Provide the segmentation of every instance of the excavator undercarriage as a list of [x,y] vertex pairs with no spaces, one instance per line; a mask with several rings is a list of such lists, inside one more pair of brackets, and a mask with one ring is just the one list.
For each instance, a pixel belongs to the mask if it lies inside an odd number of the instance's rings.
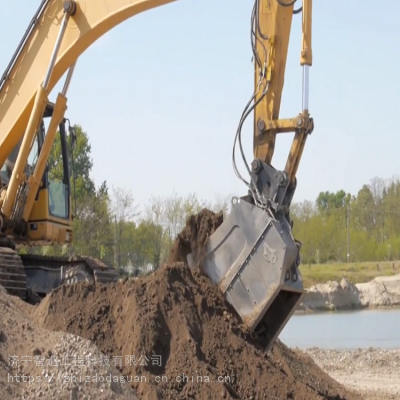
[[11,294],[19,297],[24,300],[32,301],[37,295],[43,297],[62,284],[68,284],[80,281],[84,281],[92,283],[111,283],[117,281],[119,276],[116,269],[100,260],[90,257],[66,257],[46,256],[27,254],[18,254],[14,248],[10,244],[7,248],[3,242],[0,248],[0,284]]

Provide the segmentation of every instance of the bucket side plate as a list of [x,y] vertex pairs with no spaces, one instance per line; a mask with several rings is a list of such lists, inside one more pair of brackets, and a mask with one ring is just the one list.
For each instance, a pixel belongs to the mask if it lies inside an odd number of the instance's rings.
[[240,198],[232,207],[231,213],[217,230],[210,238],[206,250],[206,256],[203,266],[203,270],[213,283],[219,285],[227,300],[235,309],[248,329],[259,338],[265,348],[269,348],[286,324],[294,312],[302,298],[304,291],[301,275],[298,268],[299,262],[299,247],[292,235],[290,226],[286,218],[276,219],[268,212]]

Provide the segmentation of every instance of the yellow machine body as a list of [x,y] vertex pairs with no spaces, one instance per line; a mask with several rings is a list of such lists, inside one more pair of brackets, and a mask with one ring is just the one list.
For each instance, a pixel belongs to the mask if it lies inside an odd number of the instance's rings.
[[[313,122],[308,109],[309,68],[312,64],[311,35],[312,0],[303,0],[300,9],[294,10],[295,0],[254,0],[252,15],[252,45],[254,65],[254,81],[253,94],[241,117],[235,141],[241,145],[241,128],[249,113],[254,112],[254,159],[250,167],[245,163],[250,176],[250,183],[241,177],[248,188],[248,195],[235,200],[232,213],[209,240],[204,268],[211,281],[218,285],[252,332],[263,338],[266,348],[270,345],[291,316],[303,293],[301,277],[298,269],[300,245],[292,236],[289,209],[296,186],[296,175],[307,137],[313,130]],[[86,259],[72,263],[60,260],[22,256],[19,269],[9,263],[9,249],[25,245],[64,244],[73,241],[68,148],[66,144],[65,113],[67,109],[67,93],[77,60],[95,41],[122,22],[144,11],[170,3],[175,0],[79,0],[73,1],[43,0],[0,82],[0,161],[1,171],[0,200],[0,283],[24,297],[25,283],[37,292],[45,294],[71,276],[64,270],[73,271],[80,270],[81,279],[86,279],[88,274],[101,281],[113,281],[111,269]],[[303,67],[303,105],[298,115],[285,119],[279,116],[293,15],[302,13],[302,47],[299,64]],[[294,138],[284,169],[280,171],[271,166],[277,134],[293,132]],[[48,161],[56,135],[60,135],[64,176],[61,180],[52,179],[48,166]],[[49,99],[49,94],[66,72],[64,87],[52,104]],[[189,265],[196,265],[196,254],[191,254],[188,260]],[[44,128],[44,118],[50,118],[48,128]],[[7,257],[1,252],[1,248],[7,248]],[[32,156],[36,159],[30,166],[29,160]]]

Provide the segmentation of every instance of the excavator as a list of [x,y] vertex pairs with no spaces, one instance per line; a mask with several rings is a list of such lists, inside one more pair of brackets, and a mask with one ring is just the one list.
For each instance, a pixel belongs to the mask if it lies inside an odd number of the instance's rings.
[[[296,0],[254,0],[251,15],[251,45],[254,67],[254,90],[241,116],[234,141],[232,159],[234,171],[247,187],[246,194],[239,198],[233,198],[230,213],[208,240],[201,260],[203,272],[221,290],[248,330],[266,349],[270,347],[293,314],[305,292],[299,268],[301,243],[293,237],[290,207],[297,184],[296,175],[307,137],[313,132],[314,124],[309,112],[309,68],[312,64],[311,34],[312,0],[305,0],[295,9]],[[116,270],[102,261],[86,256],[68,258],[19,253],[20,247],[67,244],[73,241],[71,201],[70,150],[67,144],[68,134],[73,140],[75,132],[65,115],[67,108],[67,94],[78,59],[94,42],[120,23],[142,12],[171,3],[177,0],[64,0],[43,0],[35,14],[0,81],[0,248],[0,283],[11,294],[27,300],[31,294],[45,296],[58,286],[83,279],[109,284],[119,279]],[[292,118],[280,119],[279,114],[292,21],[296,14],[302,15],[302,45],[300,61],[303,71],[302,111]],[[277,134],[292,132],[294,136],[285,167],[280,171],[271,165]],[[242,145],[242,126],[253,112],[253,161],[248,164]],[[62,179],[54,178],[48,161],[57,134],[61,144]],[[249,177],[243,177],[237,167],[235,155],[238,146]],[[192,252],[187,258],[188,268],[196,267],[200,261],[199,255]],[[59,81],[64,84],[52,103],[49,98],[52,90]]]

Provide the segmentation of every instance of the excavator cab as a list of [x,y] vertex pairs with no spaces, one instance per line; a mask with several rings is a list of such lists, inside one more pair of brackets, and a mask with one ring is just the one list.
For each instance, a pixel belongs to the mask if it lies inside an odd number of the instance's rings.
[[[38,189],[29,219],[14,228],[26,237],[30,240],[44,244],[55,242],[63,243],[71,241],[71,225],[72,223],[70,197],[70,173],[68,145],[64,119],[59,126],[57,143],[61,146],[56,149],[57,159],[49,159],[42,178],[42,184]],[[25,175],[29,178],[32,174],[46,135],[45,119],[53,117],[54,103],[48,103],[45,109],[42,121],[33,141],[25,169]],[[22,138],[7,159],[1,170],[2,185],[7,185],[12,173],[21,143]],[[16,242],[18,245],[18,239],[16,238]],[[23,243],[26,244],[26,238]]]
[[[65,119],[63,119],[56,134],[60,138],[55,142],[60,144],[60,148],[56,148],[57,159],[49,159],[43,175],[42,184],[38,191],[28,224],[27,231],[29,239],[36,241],[41,240],[48,242],[68,243],[71,242],[72,233],[71,198],[69,155],[67,137],[65,126]],[[37,136],[37,154],[38,156],[46,134],[44,121],[42,123]],[[44,118],[51,118],[54,105],[49,102],[44,113]]]

